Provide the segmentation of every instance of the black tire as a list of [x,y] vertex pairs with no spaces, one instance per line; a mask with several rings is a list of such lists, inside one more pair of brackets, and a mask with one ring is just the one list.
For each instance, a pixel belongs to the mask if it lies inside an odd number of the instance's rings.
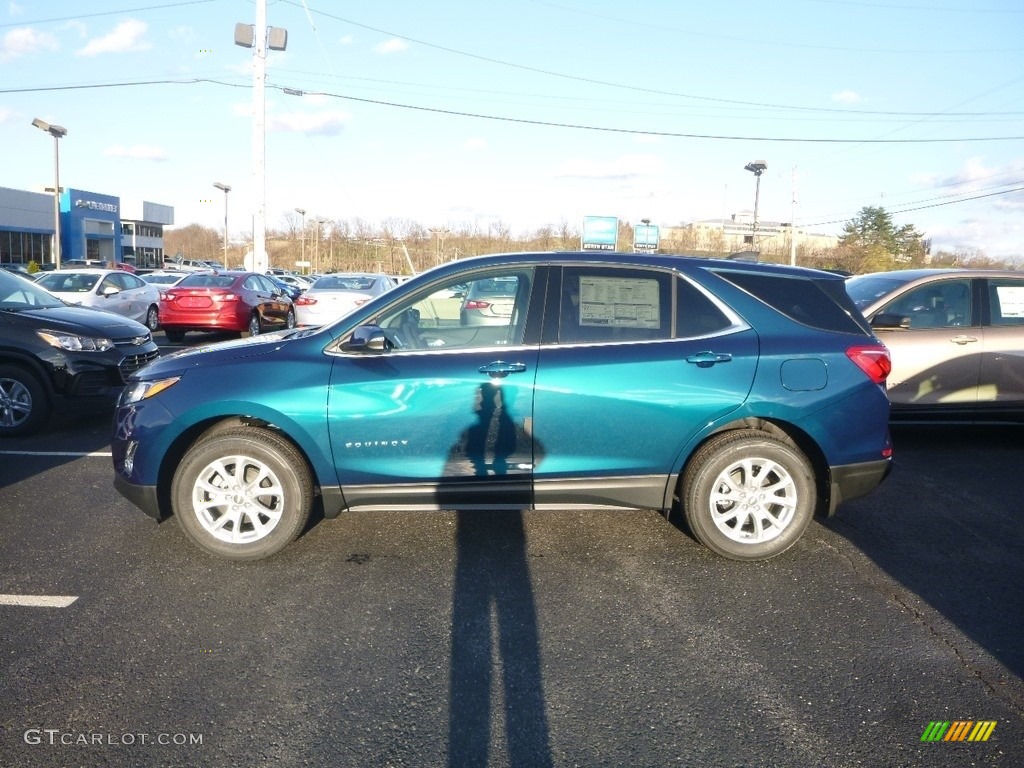
[[156,305],[152,305],[148,308],[145,323],[146,326],[152,333],[159,329],[159,310]]
[[179,343],[183,342],[187,331],[181,330],[169,329],[165,329],[164,333],[169,342],[175,343]]
[[247,331],[250,337],[258,336],[262,331],[260,316],[258,312],[253,312],[249,319]]
[[286,316],[285,325],[286,328],[291,329],[295,328],[296,324],[295,314],[293,310],[289,309]]
[[788,549],[800,538],[813,517],[817,501],[816,485],[811,464],[795,446],[755,430],[737,430],[714,437],[699,449],[688,464],[683,476],[682,499],[686,521],[696,539],[717,554],[736,560],[761,560],[776,556]]
[[17,366],[3,365],[0,369],[0,438],[26,435],[39,429],[48,422],[52,414],[52,407],[42,386],[36,377],[28,371]]
[[186,453],[175,472],[171,488],[172,508],[183,530],[204,551],[234,560],[257,560],[275,554],[297,538],[308,521],[313,501],[312,479],[304,458],[293,445],[272,431],[255,427],[239,426],[213,431],[200,438]]

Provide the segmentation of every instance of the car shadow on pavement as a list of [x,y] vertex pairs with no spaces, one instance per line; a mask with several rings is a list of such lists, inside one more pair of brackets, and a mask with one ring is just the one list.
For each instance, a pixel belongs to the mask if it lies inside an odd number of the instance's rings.
[[90,414],[57,414],[39,431],[29,436],[8,438],[0,441],[0,488],[11,486],[52,468],[72,462],[87,455],[109,453],[111,438],[112,410],[102,409]]
[[923,600],[1018,677],[1024,677],[1024,556],[1024,528],[1021,524],[1021,500],[1016,479],[1021,471],[1020,428],[918,427],[894,426],[894,469],[890,477],[870,495],[844,505],[836,516],[822,524],[847,539],[897,582]]

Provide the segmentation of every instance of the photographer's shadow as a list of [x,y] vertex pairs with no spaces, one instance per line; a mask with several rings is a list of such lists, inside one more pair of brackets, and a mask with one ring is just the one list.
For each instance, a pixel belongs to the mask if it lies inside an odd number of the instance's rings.
[[[540,656],[539,632],[527,558],[526,538],[522,509],[492,511],[457,511],[457,559],[453,590],[449,727],[449,766],[487,766],[490,749],[506,746],[509,765],[546,767],[552,764]],[[512,409],[514,391],[489,383],[480,386],[474,410],[477,419],[461,436],[449,459],[477,476],[507,476],[510,460],[531,436],[518,431]],[[493,702],[504,703],[505,734],[496,731]],[[502,693],[492,692],[492,682],[500,676]],[[533,456],[541,455],[534,444]]]

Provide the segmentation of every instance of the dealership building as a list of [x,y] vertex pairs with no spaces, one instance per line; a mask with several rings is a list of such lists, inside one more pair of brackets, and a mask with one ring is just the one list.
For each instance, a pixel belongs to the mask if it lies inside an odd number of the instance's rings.
[[[60,245],[60,260],[88,259],[106,262],[123,262],[139,267],[160,267],[163,262],[163,230],[174,223],[174,207],[140,200],[122,202],[119,197],[71,188],[62,188],[59,199]],[[54,268],[53,242],[56,230],[53,195],[0,187],[0,263],[27,266],[34,261],[41,269]]]

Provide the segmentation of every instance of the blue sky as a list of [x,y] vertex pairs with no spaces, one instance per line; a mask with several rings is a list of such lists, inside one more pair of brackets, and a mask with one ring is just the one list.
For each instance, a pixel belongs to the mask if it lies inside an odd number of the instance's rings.
[[[268,0],[268,24],[288,30],[287,50],[268,57],[266,100],[267,227],[284,227],[296,207],[327,219],[412,220],[426,227],[503,226],[518,234],[565,221],[577,229],[584,215],[613,215],[634,223],[645,217],[665,227],[753,209],[755,179],[743,166],[763,159],[759,216],[834,234],[865,205],[884,206],[899,224],[911,223],[945,249],[979,250],[994,258],[1024,254],[1024,6],[1017,0],[817,0],[683,2],[679,0],[511,0],[488,2],[397,0]],[[249,230],[255,200],[252,181],[252,51],[233,45],[234,24],[255,22],[256,4],[249,0],[90,0],[4,0],[0,10],[0,138],[5,150],[0,186],[37,190],[53,182],[53,141],[31,126],[34,116],[68,128],[61,145],[61,185],[173,205],[178,225],[222,226],[224,200],[212,182],[230,183],[231,234]]]

